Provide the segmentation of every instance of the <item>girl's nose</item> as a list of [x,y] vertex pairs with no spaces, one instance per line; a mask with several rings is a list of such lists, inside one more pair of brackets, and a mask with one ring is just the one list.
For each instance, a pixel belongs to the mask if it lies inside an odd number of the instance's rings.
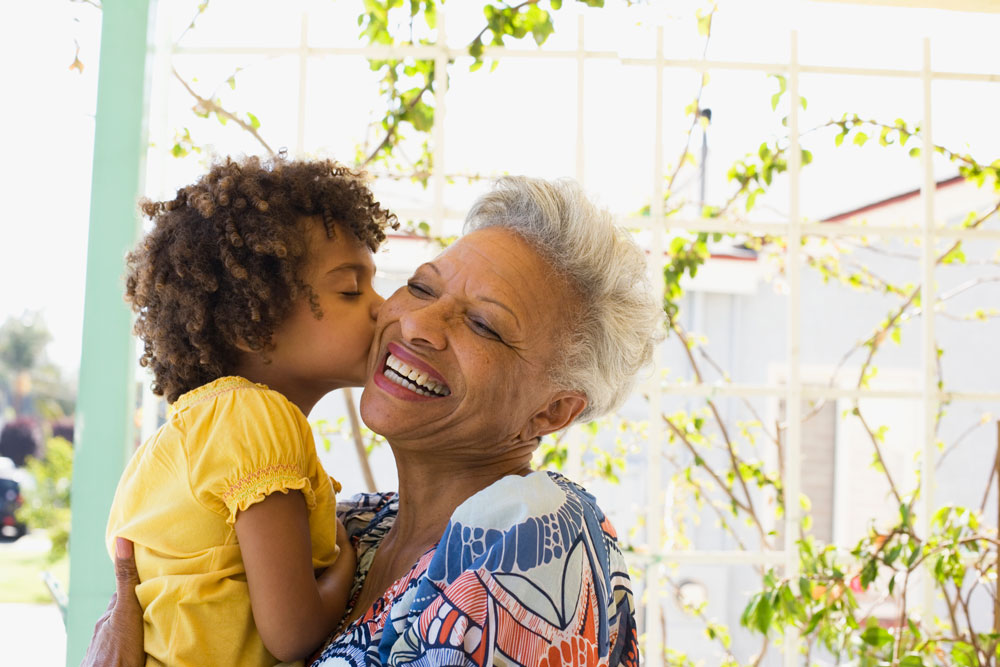
[[376,319],[381,308],[385,301],[385,300],[381,295],[376,292],[373,292],[374,295],[371,301],[371,308],[370,312],[372,320]]

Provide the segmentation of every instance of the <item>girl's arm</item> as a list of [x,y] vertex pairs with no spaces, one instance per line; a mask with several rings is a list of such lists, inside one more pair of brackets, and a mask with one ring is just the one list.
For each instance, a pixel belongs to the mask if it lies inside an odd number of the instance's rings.
[[338,536],[341,552],[335,563],[317,579],[313,570],[307,508],[301,491],[291,491],[287,493],[273,493],[263,500],[238,513],[235,526],[245,568],[255,624],[269,652],[281,661],[293,661],[309,654],[335,629],[345,610],[356,566],[355,552]]

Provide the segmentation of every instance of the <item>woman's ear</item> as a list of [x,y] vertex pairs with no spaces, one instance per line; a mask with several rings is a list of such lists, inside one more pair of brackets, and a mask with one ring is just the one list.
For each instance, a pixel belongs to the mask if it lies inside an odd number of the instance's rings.
[[520,434],[524,441],[535,439],[564,428],[573,422],[580,413],[586,408],[588,403],[585,395],[577,391],[560,391],[555,394],[544,408],[533,415]]

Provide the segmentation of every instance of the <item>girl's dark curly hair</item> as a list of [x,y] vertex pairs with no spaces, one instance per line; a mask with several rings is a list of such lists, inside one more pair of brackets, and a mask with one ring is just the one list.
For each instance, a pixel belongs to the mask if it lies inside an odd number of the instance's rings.
[[253,157],[216,164],[194,184],[180,189],[172,201],[140,201],[141,210],[155,222],[152,230],[127,257],[126,299],[138,316],[133,330],[145,345],[140,364],[154,373],[153,391],[172,403],[183,393],[232,372],[238,360],[237,340],[257,351],[268,351],[274,329],[285,319],[295,299],[307,297],[317,318],[322,315],[312,288],[301,280],[301,271],[308,257],[306,217],[322,220],[328,238],[334,238],[337,226],[348,231],[374,252],[385,239],[385,226],[397,227],[396,218],[376,201],[364,181],[362,173],[330,161],[292,161],[279,156],[266,161]]

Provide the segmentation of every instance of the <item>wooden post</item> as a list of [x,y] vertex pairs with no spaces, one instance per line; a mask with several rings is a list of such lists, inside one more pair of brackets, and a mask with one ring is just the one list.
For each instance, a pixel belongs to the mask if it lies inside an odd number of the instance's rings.
[[360,425],[356,407],[353,398],[352,388],[348,387],[343,389],[343,393],[345,400],[345,404],[351,428],[356,451],[361,469],[369,492],[373,493],[377,492],[375,480],[369,462],[367,452],[364,446],[360,429]]
[[69,602],[67,616],[67,665],[80,665],[95,625],[114,591],[113,567],[103,540],[109,511],[119,477],[133,449],[135,397],[133,378],[135,342],[131,339],[131,314],[122,297],[124,257],[140,231],[136,201],[140,191],[147,147],[145,125],[147,89],[148,30],[155,0],[104,0],[95,129],[81,365],[76,420],[79,435],[75,446],[72,502]]

